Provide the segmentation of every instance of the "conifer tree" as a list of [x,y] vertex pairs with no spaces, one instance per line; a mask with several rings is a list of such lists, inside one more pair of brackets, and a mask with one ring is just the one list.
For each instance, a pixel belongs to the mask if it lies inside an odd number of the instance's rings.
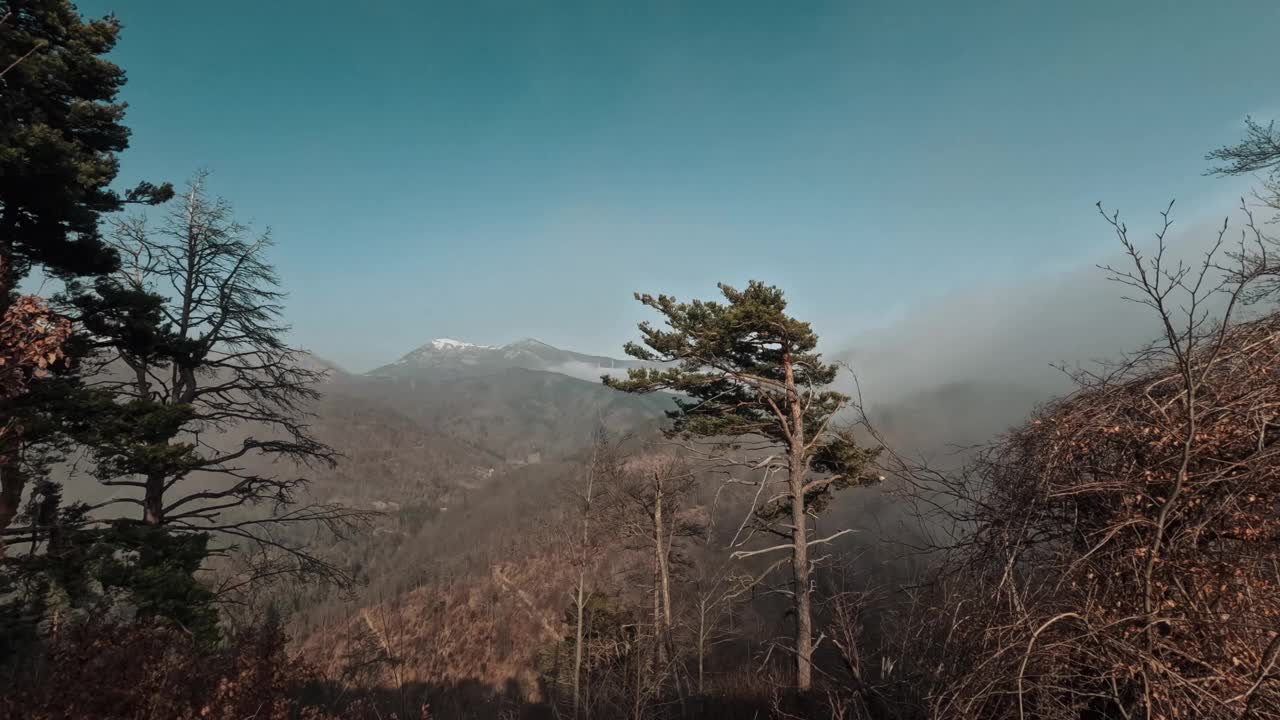
[[631,342],[624,347],[629,356],[662,366],[630,369],[625,379],[604,376],[605,385],[628,392],[670,391],[676,394],[669,435],[711,443],[721,457],[733,456],[763,474],[753,481],[760,489],[748,520],[759,532],[787,539],[784,544],[734,553],[739,558],[787,551],[792,574],[790,590],[795,610],[796,687],[807,691],[812,678],[812,549],[851,531],[842,530],[825,537],[816,537],[816,518],[838,490],[870,482],[878,477],[867,470],[876,453],[859,446],[850,430],[835,427],[836,416],[850,404],[850,397],[830,389],[838,374],[837,365],[824,363],[815,350],[819,339],[808,324],[787,315],[785,297],[780,289],[753,280],[743,291],[724,284],[718,286],[725,300],[681,302],[665,295],[636,294],[636,300],[660,313],[666,328],[640,323],[641,343]]
[[[123,70],[103,57],[115,46],[121,25],[113,18],[85,21],[68,0],[11,0],[0,7],[0,320],[21,335],[30,329],[18,325],[22,319],[44,313],[16,293],[20,283],[35,266],[57,279],[102,275],[119,266],[117,256],[101,237],[98,224],[103,214],[118,210],[127,203],[156,203],[173,195],[170,186],[143,183],[124,194],[111,189],[118,170],[117,154],[127,148],[129,131],[122,123],[125,107],[115,99],[126,79]],[[43,400],[66,392],[29,395],[46,368],[36,364],[22,371],[23,377],[10,379],[23,390],[0,397],[0,426],[9,430],[0,437],[0,533],[4,532],[17,513],[28,478],[40,472],[39,463],[26,462],[24,446],[40,442],[36,428],[57,426],[41,420],[52,410]]]

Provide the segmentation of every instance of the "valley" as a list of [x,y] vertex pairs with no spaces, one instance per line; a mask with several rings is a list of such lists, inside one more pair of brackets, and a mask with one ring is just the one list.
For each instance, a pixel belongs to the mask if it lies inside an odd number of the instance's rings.
[[1276,2],[1116,3],[404,2],[164,2],[160,0],[0,0],[0,720],[1280,720],[1280,134],[1273,91]]

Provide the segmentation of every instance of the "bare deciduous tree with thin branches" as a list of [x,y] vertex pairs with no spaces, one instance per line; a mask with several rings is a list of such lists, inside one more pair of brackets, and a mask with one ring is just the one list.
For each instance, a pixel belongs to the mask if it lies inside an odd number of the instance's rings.
[[325,373],[309,364],[307,355],[287,345],[282,317],[284,296],[276,273],[265,257],[271,238],[235,220],[230,204],[208,195],[204,173],[197,175],[157,227],[142,215],[116,222],[112,242],[124,261],[119,272],[92,288],[77,288],[72,303],[99,352],[85,376],[109,403],[81,433],[95,462],[94,473],[102,485],[122,491],[95,509],[124,504],[138,507],[141,523],[174,531],[212,533],[260,552],[260,560],[241,583],[304,573],[342,580],[342,572],[306,549],[300,538],[305,529],[318,525],[340,533],[364,522],[365,515],[337,505],[302,502],[308,468],[332,467],[338,453],[311,435],[307,422]]

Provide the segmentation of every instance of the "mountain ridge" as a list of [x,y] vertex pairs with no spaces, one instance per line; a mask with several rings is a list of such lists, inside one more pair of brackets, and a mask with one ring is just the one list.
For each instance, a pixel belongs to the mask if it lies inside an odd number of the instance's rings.
[[364,373],[368,377],[397,377],[431,375],[451,375],[456,377],[492,374],[495,370],[522,369],[557,373],[577,378],[595,381],[602,374],[645,365],[637,361],[602,355],[594,355],[560,348],[533,337],[526,337],[501,346],[487,345],[444,337],[431,340],[405,354],[396,360]]

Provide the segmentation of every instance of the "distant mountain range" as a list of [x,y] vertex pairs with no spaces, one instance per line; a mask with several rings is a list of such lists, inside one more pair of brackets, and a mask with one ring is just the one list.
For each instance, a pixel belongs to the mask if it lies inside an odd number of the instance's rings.
[[533,338],[527,338],[502,346],[483,345],[445,338],[433,340],[410,352],[395,362],[370,371],[367,375],[377,377],[397,377],[420,376],[426,373],[439,377],[484,375],[503,370],[519,369],[558,373],[582,379],[598,381],[601,374],[620,371],[641,365],[637,361],[585,354],[558,348]]
[[363,374],[347,373],[316,357],[307,364],[330,370],[317,425],[332,426],[345,405],[365,407],[366,415],[384,407],[386,414],[418,424],[429,446],[444,440],[453,445],[468,448],[479,473],[491,468],[561,458],[588,445],[597,426],[619,433],[655,426],[672,403],[668,394],[631,395],[603,387],[599,377],[642,365],[638,362],[565,350],[531,338],[498,347],[442,338],[430,341],[395,361]]

